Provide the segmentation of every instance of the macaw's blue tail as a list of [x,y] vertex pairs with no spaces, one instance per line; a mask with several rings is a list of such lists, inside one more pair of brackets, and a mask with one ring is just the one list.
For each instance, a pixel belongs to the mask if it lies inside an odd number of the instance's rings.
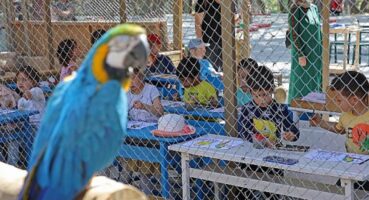
[[39,170],[39,166],[44,156],[45,152],[43,150],[41,154],[34,165],[29,172],[25,180],[22,188],[18,196],[18,200],[47,200],[51,199],[55,200],[82,199],[86,191],[86,190],[81,191],[77,196],[72,196],[74,195],[62,193],[62,189],[54,186],[54,187],[50,186],[42,187],[37,180],[37,171]]
[[24,183],[20,192],[18,196],[18,200],[38,200],[43,199],[43,193],[42,189],[38,183],[37,182],[36,174],[40,163],[44,155],[44,151],[42,151],[42,152],[33,168],[31,169],[25,179]]
[[[47,186],[45,187],[41,187],[37,180],[37,172],[39,168],[39,166],[44,156],[45,151],[42,151],[41,155],[40,155],[35,164],[31,169],[26,177],[22,188],[18,196],[18,200],[50,200],[48,199],[58,200],[71,199],[70,194],[66,195],[61,193],[61,192],[60,188],[52,188]],[[80,197],[76,197],[77,199]]]

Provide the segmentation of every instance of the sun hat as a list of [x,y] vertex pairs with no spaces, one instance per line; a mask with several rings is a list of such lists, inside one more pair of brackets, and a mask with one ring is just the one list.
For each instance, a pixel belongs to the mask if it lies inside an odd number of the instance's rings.
[[162,43],[160,37],[156,34],[148,34],[147,37],[148,41],[152,43],[159,44],[160,45]]
[[200,39],[196,38],[198,39],[191,39],[188,44],[188,49],[195,49],[199,47],[203,44],[205,45],[205,47],[211,46],[210,45],[209,43],[205,43]]
[[167,137],[171,137],[189,135],[193,134],[197,131],[196,130],[193,126],[189,125],[186,124],[185,121],[184,117],[182,115],[172,114],[166,114],[159,118],[158,123],[158,128],[157,130],[153,130],[152,133],[156,136]]

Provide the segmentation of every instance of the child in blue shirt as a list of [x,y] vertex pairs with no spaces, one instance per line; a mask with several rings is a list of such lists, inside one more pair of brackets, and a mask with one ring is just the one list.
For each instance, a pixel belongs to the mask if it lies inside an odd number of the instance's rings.
[[241,115],[239,121],[240,126],[241,124],[239,136],[251,142],[255,142],[255,140],[263,142],[268,147],[274,147],[275,144],[279,143],[282,138],[287,141],[296,141],[299,136],[299,131],[293,122],[292,116],[288,110],[288,106],[277,103],[272,97],[274,86],[274,77],[272,72],[266,66],[261,66],[250,70],[246,83],[250,87],[253,100],[246,104],[242,108]]
[[253,68],[257,68],[258,66],[257,62],[254,59],[250,58],[245,58],[240,61],[237,68],[238,87],[236,92],[237,102],[238,106],[242,106],[251,101],[252,99],[251,93],[249,88],[246,83],[247,78],[249,74],[249,71]]
[[205,43],[200,39],[191,39],[188,44],[188,48],[190,52],[190,57],[195,57],[193,58],[199,59],[198,60],[200,64],[200,79],[208,82],[215,87],[217,91],[225,90],[224,89],[224,85],[222,81],[223,77],[223,73],[219,72],[216,71],[208,59],[205,58],[206,48],[210,44]]
[[151,50],[148,60],[146,73],[147,75],[156,74],[174,74],[176,73],[176,69],[171,60],[168,56],[159,53],[162,46],[162,41],[160,37],[156,34],[149,34],[147,37]]

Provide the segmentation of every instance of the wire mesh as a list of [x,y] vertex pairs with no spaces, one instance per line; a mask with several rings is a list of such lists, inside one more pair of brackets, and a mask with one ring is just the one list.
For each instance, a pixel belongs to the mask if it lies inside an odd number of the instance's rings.
[[137,187],[153,198],[184,199],[368,199],[368,176],[369,90],[368,74],[369,58],[369,9],[367,0],[333,0],[329,1],[287,0],[272,1],[268,0],[177,0],[173,1],[157,0],[58,0],[52,1],[30,0],[7,0],[0,2],[0,161],[26,169],[38,127],[47,102],[57,84],[78,69],[89,49],[110,28],[122,22],[139,24],[146,28],[151,51],[145,71],[133,70],[131,89],[128,93],[128,137],[124,138],[118,155],[114,162],[97,173]]

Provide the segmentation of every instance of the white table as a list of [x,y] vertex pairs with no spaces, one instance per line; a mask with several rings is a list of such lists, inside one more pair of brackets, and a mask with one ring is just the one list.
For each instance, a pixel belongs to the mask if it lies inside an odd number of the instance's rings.
[[[190,194],[189,181],[191,177],[223,184],[227,184],[245,188],[306,199],[354,199],[353,183],[356,181],[364,181],[369,179],[369,161],[361,165],[338,162],[331,162],[312,160],[303,157],[304,153],[273,150],[269,149],[257,149],[253,148],[251,143],[245,142],[243,144],[228,150],[217,150],[204,148],[183,146],[183,144],[177,144],[169,146],[170,150],[181,153],[183,199],[190,199]],[[242,176],[230,173],[226,173],[226,170],[221,170],[201,168],[190,168],[189,161],[194,157],[207,157],[239,163],[249,164],[285,170],[287,172],[303,173],[305,174],[340,179],[343,187],[340,191],[322,190],[318,187],[310,188],[305,188],[304,184],[297,185],[291,184],[286,184],[286,181],[266,180],[256,176]],[[275,155],[290,158],[298,159],[299,163],[291,166],[263,161],[263,158],[269,155]],[[220,138],[227,138],[229,137],[214,135],[207,135],[201,137]],[[309,134],[313,129],[308,130],[303,130],[303,135]],[[332,150],[342,150],[342,147],[334,147],[333,145]],[[343,146],[343,140],[338,145]],[[329,139],[326,143],[333,143]],[[313,140],[307,143],[315,143]],[[232,139],[240,140],[237,137]],[[333,135],[328,135],[327,139]],[[283,177],[278,178],[283,180]]]

